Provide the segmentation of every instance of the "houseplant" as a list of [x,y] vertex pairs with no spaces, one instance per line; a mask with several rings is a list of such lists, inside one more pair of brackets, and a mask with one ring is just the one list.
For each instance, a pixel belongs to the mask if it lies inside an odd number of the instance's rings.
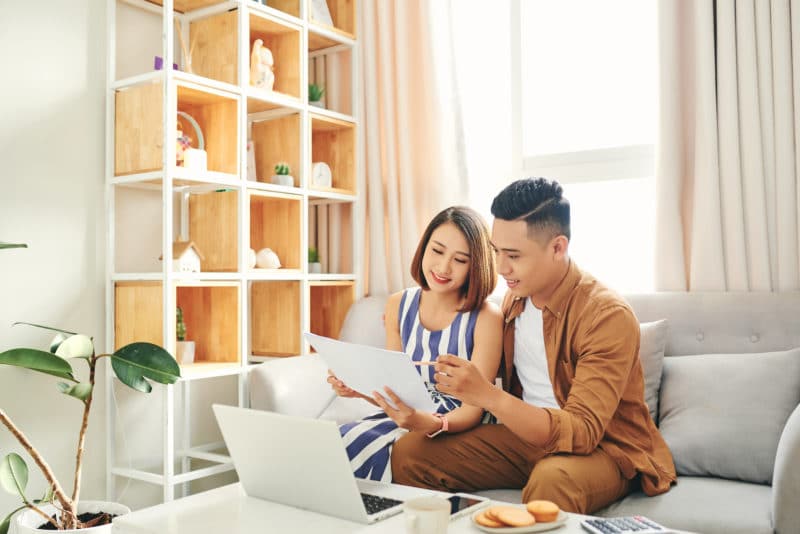
[[308,88],[308,92],[309,104],[317,106],[324,107],[322,100],[325,92],[324,88],[317,84],[309,84]]
[[317,249],[313,247],[309,247],[308,252],[308,269],[309,273],[322,273],[321,263],[319,261],[319,257]]
[[284,162],[279,162],[274,166],[275,175],[272,176],[271,181],[273,184],[289,186],[294,186],[294,179],[291,174],[291,169],[288,163]]
[[176,312],[176,335],[177,339],[176,350],[176,359],[182,364],[190,364],[194,362],[195,346],[194,341],[186,341],[186,328],[184,320],[183,311],[180,307],[177,307]]
[[[122,347],[110,354],[96,354],[92,338],[65,330],[28,323],[17,323],[57,332],[48,351],[31,348],[15,348],[0,353],[0,364],[16,366],[60,378],[57,387],[62,393],[79,401],[84,407],[79,431],[72,494],[68,495],[41,454],[1,407],[0,421],[27,452],[39,468],[47,482],[48,489],[41,499],[30,500],[25,493],[29,471],[25,460],[17,453],[9,453],[0,460],[0,487],[21,497],[23,504],[0,521],[0,534],[8,533],[12,515],[26,508],[42,517],[40,524],[49,523],[58,530],[80,529],[105,525],[111,522],[111,516],[105,511],[93,514],[92,518],[78,518],[84,448],[95,384],[97,363],[103,358],[109,358],[114,373],[122,383],[138,391],[149,393],[152,387],[147,378],[163,384],[173,384],[180,376],[180,369],[174,358],[164,349],[151,343],[135,342]],[[88,368],[88,380],[80,380],[75,377],[71,361],[83,360]],[[42,510],[48,505],[55,506],[56,512],[52,517]],[[8,243],[0,243],[0,248],[11,248]],[[26,245],[14,245],[18,248]]]

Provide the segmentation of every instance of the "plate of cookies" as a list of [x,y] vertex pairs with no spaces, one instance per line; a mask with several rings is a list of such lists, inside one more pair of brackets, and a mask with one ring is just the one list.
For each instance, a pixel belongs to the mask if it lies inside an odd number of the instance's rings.
[[522,506],[505,504],[490,505],[472,514],[472,520],[476,527],[486,532],[516,534],[542,532],[559,528],[567,522],[567,514],[560,510],[556,504],[550,501],[542,500],[533,500]]

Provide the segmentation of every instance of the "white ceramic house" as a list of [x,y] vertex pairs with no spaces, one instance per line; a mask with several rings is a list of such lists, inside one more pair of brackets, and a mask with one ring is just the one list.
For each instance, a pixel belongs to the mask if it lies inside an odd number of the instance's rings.
[[[173,243],[173,270],[176,272],[201,272],[201,262],[204,258],[202,254],[197,247],[192,241],[177,241]],[[162,260],[163,256],[158,258]]]

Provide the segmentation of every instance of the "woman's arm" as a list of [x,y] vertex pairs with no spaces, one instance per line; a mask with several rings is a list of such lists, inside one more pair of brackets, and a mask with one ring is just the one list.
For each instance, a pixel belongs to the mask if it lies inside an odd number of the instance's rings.
[[[474,337],[474,345],[471,360],[488,382],[493,383],[499,368],[502,352],[503,315],[499,307],[487,301],[480,309],[475,328]],[[448,413],[449,432],[459,432],[467,430],[479,424],[483,413],[482,408],[462,403],[462,406]]]

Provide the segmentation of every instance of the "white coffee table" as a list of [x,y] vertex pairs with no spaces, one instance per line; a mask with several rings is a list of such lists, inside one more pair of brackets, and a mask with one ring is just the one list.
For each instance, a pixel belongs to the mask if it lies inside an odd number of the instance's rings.
[[[140,510],[114,520],[112,532],[116,534],[251,534],[255,532],[309,532],[377,534],[378,533],[404,533],[404,516],[400,514],[368,526],[279,504],[245,496],[241,486],[236,483],[167,503]],[[402,498],[436,493],[397,485],[375,484],[376,493],[387,497]],[[587,534],[580,528],[580,521],[588,517],[570,513],[566,525],[553,532],[560,534]],[[482,533],[471,523],[469,516],[462,516],[451,523],[448,533]]]

